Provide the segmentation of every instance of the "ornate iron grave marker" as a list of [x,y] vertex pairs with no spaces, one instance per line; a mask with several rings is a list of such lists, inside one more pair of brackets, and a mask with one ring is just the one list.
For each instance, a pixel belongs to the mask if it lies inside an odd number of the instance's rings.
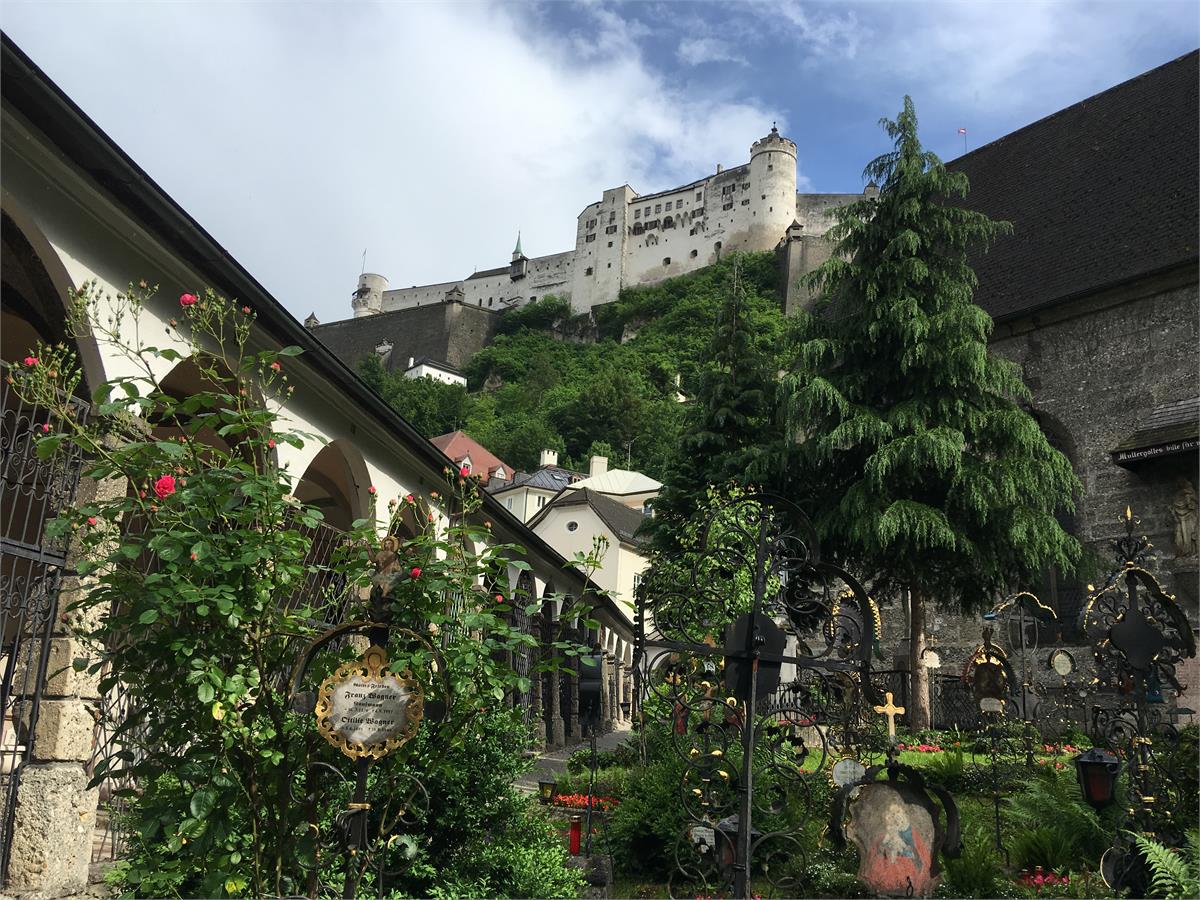
[[352,759],[364,757],[380,758],[410,740],[416,733],[423,715],[423,690],[407,669],[400,676],[389,672],[386,652],[380,647],[372,645],[358,661],[344,665],[322,683],[315,712],[319,732],[332,744]]
[[799,897],[807,868],[798,830],[807,814],[808,782],[829,777],[826,765],[838,756],[833,776],[848,780],[858,762],[848,751],[860,743],[859,728],[867,703],[883,700],[870,683],[870,657],[879,626],[877,609],[857,580],[843,569],[820,560],[815,536],[800,510],[780,497],[752,494],[714,512],[701,533],[695,565],[687,572],[649,573],[638,596],[635,663],[636,695],[659,699],[667,715],[675,750],[686,764],[680,795],[690,821],[677,838],[671,894],[689,897],[728,889],[738,899],[769,892]]

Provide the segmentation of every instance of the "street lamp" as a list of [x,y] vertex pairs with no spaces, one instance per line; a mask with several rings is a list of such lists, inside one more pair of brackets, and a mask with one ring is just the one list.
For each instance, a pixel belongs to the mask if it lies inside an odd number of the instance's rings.
[[1115,798],[1115,788],[1120,769],[1120,763],[1117,757],[1108,751],[1092,748],[1074,758],[1074,762],[1085,802],[1098,811],[1114,802]]
[[553,780],[549,781],[538,781],[539,791],[539,796],[542,803],[548,805],[552,803],[557,793],[557,782]]

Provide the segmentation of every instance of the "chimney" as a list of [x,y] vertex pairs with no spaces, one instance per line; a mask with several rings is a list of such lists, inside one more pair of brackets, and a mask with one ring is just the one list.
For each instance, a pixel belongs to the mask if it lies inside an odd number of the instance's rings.
[[409,369],[413,368],[415,362],[415,358],[410,356],[408,360],[408,369]]
[[601,475],[608,471],[608,458],[603,456],[591,456],[589,466],[589,477]]
[[723,166],[722,164],[718,163],[716,167],[716,174],[720,174],[724,171]]
[[540,451],[539,464],[539,468],[549,466],[556,466],[558,461],[557,452],[551,449],[544,449]]

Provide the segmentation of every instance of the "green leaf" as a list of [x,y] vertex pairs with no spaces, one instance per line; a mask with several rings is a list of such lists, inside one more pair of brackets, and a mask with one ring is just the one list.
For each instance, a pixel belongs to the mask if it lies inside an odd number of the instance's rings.
[[154,446],[165,455],[173,459],[182,458],[186,453],[185,447],[177,442],[161,441],[155,441]]
[[193,794],[190,804],[190,810],[193,817],[198,820],[205,820],[214,808],[216,801],[216,797],[215,792],[208,790],[199,790]]
[[35,450],[36,455],[39,460],[46,460],[53,456],[57,451],[65,438],[64,434],[53,434],[40,438],[37,442]]
[[505,695],[504,688],[497,686],[492,689],[492,696],[497,700],[503,700]]
[[215,696],[215,692],[211,684],[207,682],[201,682],[197,687],[197,696],[199,701],[204,704],[211,703]]
[[302,354],[305,351],[301,347],[292,345],[281,348],[278,352],[278,355],[288,357],[294,357]]
[[160,614],[158,609],[146,609],[139,615],[138,622],[141,624],[146,625],[155,623],[159,618]]

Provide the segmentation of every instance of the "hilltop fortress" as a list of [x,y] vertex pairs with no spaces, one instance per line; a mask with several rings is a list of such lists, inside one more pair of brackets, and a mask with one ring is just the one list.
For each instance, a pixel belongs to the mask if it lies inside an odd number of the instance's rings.
[[[713,264],[725,252],[736,250],[762,251],[776,249],[786,238],[801,243],[806,236],[821,237],[833,223],[832,211],[864,196],[860,194],[797,194],[797,146],[773,127],[768,135],[751,144],[749,162],[727,170],[718,166],[715,174],[669,190],[640,196],[629,184],[605,190],[600,200],[586,206],[577,218],[574,250],[530,258],[524,254],[519,236],[509,265],[476,272],[465,279],[391,290],[385,276],[364,272],[352,297],[354,318],[450,302],[499,312],[551,294],[568,298],[575,312],[584,313],[596,305],[615,301],[622,288],[656,282]],[[798,245],[795,264],[806,268],[829,253]]]

